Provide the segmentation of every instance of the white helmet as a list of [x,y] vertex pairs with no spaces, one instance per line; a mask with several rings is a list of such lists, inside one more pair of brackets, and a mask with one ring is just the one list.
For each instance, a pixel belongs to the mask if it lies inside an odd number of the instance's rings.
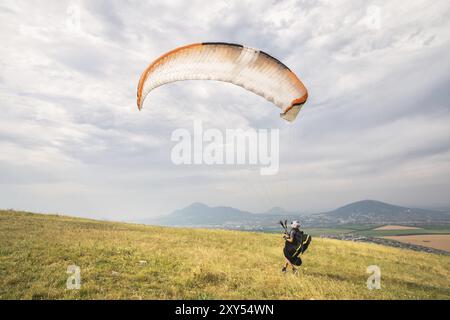
[[299,228],[300,226],[300,222],[298,221],[293,221],[291,225],[292,228]]

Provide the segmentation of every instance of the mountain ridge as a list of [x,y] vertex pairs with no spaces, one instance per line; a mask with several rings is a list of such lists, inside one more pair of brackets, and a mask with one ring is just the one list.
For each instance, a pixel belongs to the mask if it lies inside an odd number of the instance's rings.
[[172,211],[170,214],[152,219],[147,219],[144,223],[153,223],[165,225],[180,226],[206,226],[221,227],[254,230],[267,229],[268,226],[273,226],[280,219],[297,220],[301,220],[304,226],[316,226],[351,223],[368,224],[398,223],[427,222],[446,222],[450,223],[450,214],[438,211],[425,209],[404,207],[383,202],[376,200],[362,200],[347,204],[336,209],[326,212],[306,215],[290,211],[280,207],[274,207],[262,213],[255,213],[228,206],[209,206],[203,203],[195,202],[183,208]]
[[337,220],[341,223],[381,223],[386,221],[391,223],[396,222],[410,222],[419,221],[426,222],[448,220],[450,217],[447,213],[433,210],[407,207],[400,206],[387,203],[376,200],[361,200],[346,205],[325,213],[319,214],[320,218],[332,220]]

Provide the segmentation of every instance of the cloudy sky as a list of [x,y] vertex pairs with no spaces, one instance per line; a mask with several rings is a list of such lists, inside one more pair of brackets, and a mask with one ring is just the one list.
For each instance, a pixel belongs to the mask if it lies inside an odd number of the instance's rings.
[[[448,0],[377,1],[298,0],[294,1],[147,1],[39,1],[38,5],[27,1],[5,0],[0,3],[0,102],[0,207],[122,220],[163,214],[197,201],[213,205],[227,205],[258,212],[277,206],[308,212],[326,210],[360,199],[375,199],[408,206],[450,207],[450,4]],[[148,97],[143,111],[138,112],[135,104],[136,88],[140,74],[150,62],[165,52],[181,45],[205,41],[218,41],[238,43],[263,50],[280,59],[299,75],[309,90],[310,98],[295,123],[290,124],[279,118],[279,110],[262,98],[233,85],[215,82],[194,81],[171,84],[157,89]],[[192,128],[194,119],[200,119],[210,128],[280,128],[280,172],[275,176],[261,176],[256,166],[176,166],[170,161],[171,133],[178,128]]]

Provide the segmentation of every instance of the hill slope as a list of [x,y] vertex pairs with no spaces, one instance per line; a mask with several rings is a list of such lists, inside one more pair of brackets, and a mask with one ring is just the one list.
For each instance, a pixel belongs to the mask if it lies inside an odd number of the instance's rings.
[[[162,298],[205,299],[215,298],[270,299],[426,299],[431,298],[450,299],[450,257],[367,244],[315,238],[304,258],[304,263],[298,276],[280,274],[280,267],[283,261],[281,249],[282,243],[279,235],[216,230],[179,229],[107,222],[59,216],[0,211],[0,298],[39,299],[158,299]],[[382,271],[381,290],[370,291],[366,287],[366,267],[373,264],[378,265]],[[81,290],[66,290],[67,266],[74,264],[81,268]]]

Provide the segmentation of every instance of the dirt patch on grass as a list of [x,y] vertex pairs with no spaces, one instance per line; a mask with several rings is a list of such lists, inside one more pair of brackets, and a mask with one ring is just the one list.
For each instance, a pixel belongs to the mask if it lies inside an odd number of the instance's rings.
[[402,242],[418,245],[429,247],[450,252],[450,235],[408,235],[404,236],[388,236],[382,237],[386,239],[390,239]]

